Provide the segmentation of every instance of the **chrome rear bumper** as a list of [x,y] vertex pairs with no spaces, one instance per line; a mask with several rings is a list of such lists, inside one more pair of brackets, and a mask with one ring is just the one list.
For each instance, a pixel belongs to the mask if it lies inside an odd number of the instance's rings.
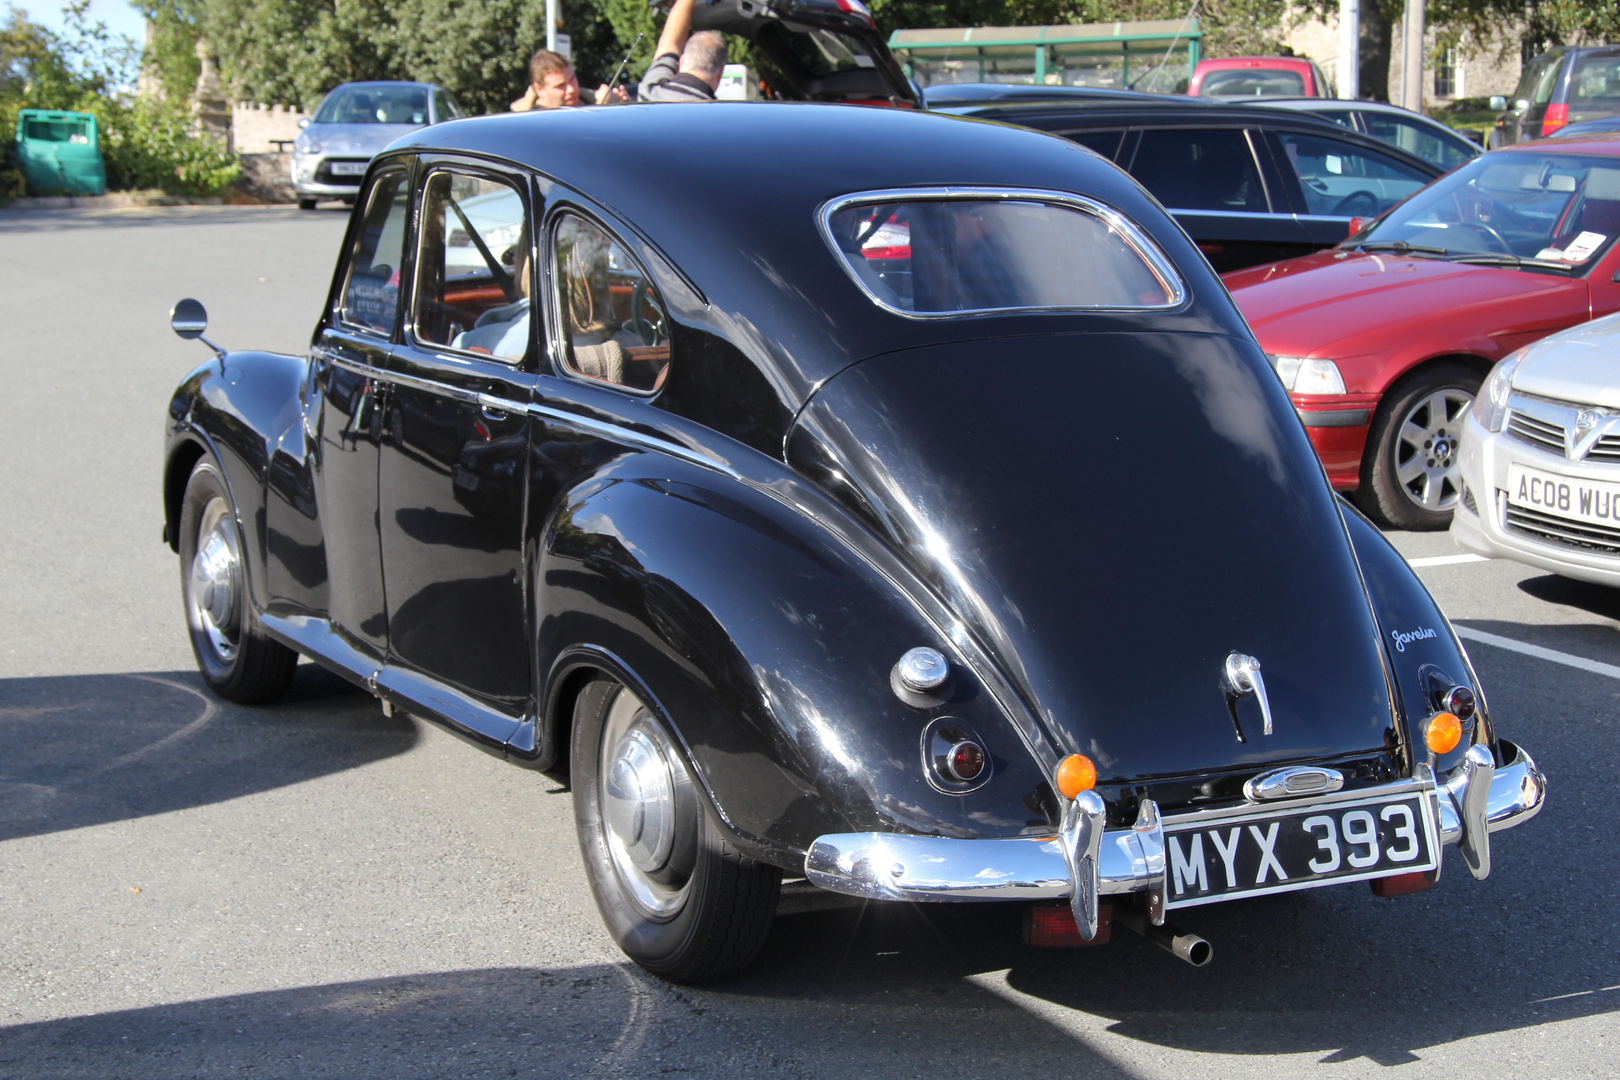
[[[1087,865],[1087,860],[1066,858],[1063,836],[964,839],[883,833],[828,834],[817,839],[805,857],[805,875],[812,884],[829,891],[871,899],[918,901],[1062,900],[1077,893],[1070,865]],[[1489,834],[1516,826],[1539,813],[1545,797],[1545,778],[1522,748],[1503,740],[1500,745],[1509,763],[1494,768],[1489,750],[1472,746],[1462,763],[1439,783],[1427,765],[1419,765],[1415,777],[1383,786],[1286,801],[1291,806],[1322,804],[1383,794],[1431,793],[1440,844],[1459,844],[1475,878],[1484,878],[1490,871]],[[1144,813],[1132,829],[1105,829],[1089,867],[1096,867],[1092,896],[1139,892],[1148,894],[1149,909],[1161,920],[1165,882],[1164,825],[1198,821],[1231,811],[1202,811],[1159,819],[1150,801],[1144,800]]]

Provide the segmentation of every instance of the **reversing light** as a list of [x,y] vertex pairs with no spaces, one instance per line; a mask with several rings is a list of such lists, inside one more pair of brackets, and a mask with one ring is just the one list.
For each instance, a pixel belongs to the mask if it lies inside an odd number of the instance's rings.
[[1056,777],[1059,791],[1066,798],[1073,800],[1081,793],[1092,789],[1096,785],[1097,775],[1095,764],[1083,754],[1072,754],[1062,760],[1058,767]]
[[1462,729],[1461,723],[1456,715],[1448,712],[1441,712],[1434,715],[1425,725],[1425,741],[1429,750],[1436,754],[1444,754],[1454,750],[1461,740]]

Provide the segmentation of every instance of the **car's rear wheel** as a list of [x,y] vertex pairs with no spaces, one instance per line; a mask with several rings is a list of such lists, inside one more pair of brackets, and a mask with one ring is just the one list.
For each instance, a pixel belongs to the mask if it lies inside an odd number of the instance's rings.
[[183,601],[192,645],[204,681],[221,697],[242,704],[264,703],[282,695],[293,677],[298,653],[269,638],[260,627],[247,597],[244,551],[234,506],[217,465],[205,457],[192,471],[182,500],[179,537]]
[[576,821],[586,870],[601,914],[616,942],[631,959],[653,974],[677,983],[697,983],[736,974],[750,963],[767,937],[780,891],[781,870],[742,855],[726,841],[673,737],[639,698],[616,680],[597,678],[576,699],[571,739],[570,774]]
[[1477,372],[1461,364],[1443,363],[1427,367],[1385,396],[1372,424],[1363,461],[1361,490],[1363,509],[1385,526],[1416,530],[1436,530],[1448,527],[1460,494],[1459,442],[1465,418],[1483,380]]

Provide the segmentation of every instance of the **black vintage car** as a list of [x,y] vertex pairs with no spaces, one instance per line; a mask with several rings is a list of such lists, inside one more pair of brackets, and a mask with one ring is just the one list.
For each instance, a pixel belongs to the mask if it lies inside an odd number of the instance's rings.
[[1341,243],[1350,233],[1353,218],[1372,218],[1443,173],[1443,168],[1387,143],[1314,116],[1252,105],[1227,105],[1161,96],[1155,101],[1015,101],[941,107],[951,114],[1026,126],[1069,138],[1118,163],[1160,200],[1220,273],[1309,254]]
[[[632,959],[670,980],[712,979],[746,965],[767,932],[783,875],[874,901],[1006,901],[1030,906],[1035,941],[1096,940],[1112,922],[1135,928],[1201,962],[1210,946],[1166,921],[1178,908],[1360,879],[1389,896],[1435,883],[1444,845],[1458,844],[1476,877],[1490,870],[1490,835],[1539,811],[1544,783],[1528,755],[1496,733],[1474,673],[1447,621],[1399,555],[1328,487],[1288,398],[1222,286],[1175,222],[1125,173],[1072,143],[1016,128],[884,108],[722,103],[569,110],[452,122],[401,140],[372,163],[307,356],[223,350],[184,379],[169,406],[164,535],[180,557],[186,616],[204,679],[227,700],[264,702],[284,691],[300,653],[517,766],[569,775],[586,869],[608,927]],[[173,319],[183,337],[203,333],[200,305],[183,301]]]

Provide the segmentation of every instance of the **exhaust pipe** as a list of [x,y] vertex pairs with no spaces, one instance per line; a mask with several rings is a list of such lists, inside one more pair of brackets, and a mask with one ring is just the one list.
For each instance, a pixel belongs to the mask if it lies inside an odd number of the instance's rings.
[[1113,907],[1113,922],[1127,928],[1142,936],[1152,943],[1196,967],[1206,966],[1213,959],[1213,947],[1204,939],[1167,922],[1162,925],[1152,925],[1145,911],[1135,907],[1120,905]]

